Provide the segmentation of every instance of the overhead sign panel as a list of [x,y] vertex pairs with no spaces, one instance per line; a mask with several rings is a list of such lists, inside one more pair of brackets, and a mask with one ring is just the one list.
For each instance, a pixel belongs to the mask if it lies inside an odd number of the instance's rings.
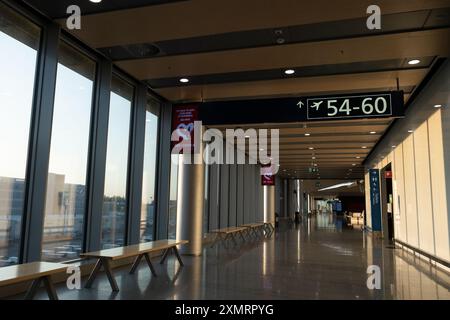
[[308,98],[306,100],[307,110],[307,120],[320,120],[348,118],[358,118],[381,117],[391,117],[393,113],[392,95],[388,93],[384,93],[382,94],[363,95],[355,96],[340,96],[330,97]]
[[226,101],[208,102],[200,104],[200,119],[206,124],[237,124],[260,123],[279,123],[332,120],[348,119],[404,117],[404,102],[403,91],[389,91],[387,92],[377,92],[341,95],[313,96],[293,98],[266,99],[252,100]]

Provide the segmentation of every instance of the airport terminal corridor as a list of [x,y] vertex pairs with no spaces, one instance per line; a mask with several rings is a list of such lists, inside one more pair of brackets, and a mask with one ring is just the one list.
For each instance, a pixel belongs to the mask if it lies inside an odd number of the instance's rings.
[[[296,307],[300,300],[351,300],[350,304],[362,306],[384,300],[450,300],[450,0],[286,0],[0,0],[0,303],[13,306],[12,300],[120,300],[155,300],[144,307],[161,309],[174,316],[173,308],[221,300],[237,306],[244,300],[290,314],[282,299]],[[339,309],[360,316],[359,312],[338,302]],[[270,315],[267,308],[254,309],[262,315]]]
[[[141,263],[138,272],[132,276],[128,275],[129,267],[122,268],[115,273],[121,289],[120,293],[112,293],[107,278],[103,275],[91,290],[68,290],[62,286],[57,286],[61,299],[77,300],[82,299],[117,299],[138,299],[183,300],[187,299],[204,300],[217,299],[221,300],[324,299],[449,299],[449,277],[444,273],[428,267],[426,263],[411,254],[396,249],[382,240],[374,240],[364,232],[347,225],[343,219],[326,213],[302,220],[298,225],[285,223],[272,238],[225,249],[223,246],[204,249],[202,257],[184,257],[185,267],[180,267],[175,258],[171,258],[168,264],[163,266],[158,264],[159,258],[154,260],[159,276],[153,277],[145,263]],[[383,265],[382,290],[369,290],[366,285],[368,275],[366,271],[369,264]],[[47,299],[45,292],[41,292],[36,299]]]

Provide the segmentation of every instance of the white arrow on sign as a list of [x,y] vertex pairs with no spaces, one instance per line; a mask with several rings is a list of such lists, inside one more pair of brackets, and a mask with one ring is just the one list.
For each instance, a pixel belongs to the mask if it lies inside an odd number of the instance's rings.
[[300,100],[297,104],[299,107],[301,109],[303,105],[303,102],[301,101]]

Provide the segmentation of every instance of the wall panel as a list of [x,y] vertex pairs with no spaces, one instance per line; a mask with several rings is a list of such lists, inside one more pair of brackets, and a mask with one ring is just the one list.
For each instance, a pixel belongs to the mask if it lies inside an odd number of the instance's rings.
[[405,193],[405,198],[407,222],[407,235],[408,243],[413,246],[419,247],[418,223],[417,219],[417,215],[416,178],[415,166],[414,151],[414,137],[412,133],[405,140],[403,144],[404,173]]
[[426,121],[422,125],[417,128],[414,134],[414,141],[415,163],[416,168],[420,168],[420,170],[416,170],[417,210],[418,217],[419,241],[420,249],[421,249],[434,255],[434,234],[433,217],[432,194],[430,170],[428,142],[428,126]]
[[[449,130],[450,125],[449,123],[450,119],[444,119],[443,113],[440,109],[432,115],[428,120],[429,134],[430,162],[432,196],[434,219],[435,245],[435,251],[437,256],[446,259],[450,261],[449,233],[450,227],[449,228],[448,196],[445,192],[449,186],[446,178],[449,174],[449,163],[445,163],[444,152],[444,147],[443,130]],[[446,148],[450,150],[449,142],[447,142]],[[444,110],[445,113],[449,114],[448,110]]]

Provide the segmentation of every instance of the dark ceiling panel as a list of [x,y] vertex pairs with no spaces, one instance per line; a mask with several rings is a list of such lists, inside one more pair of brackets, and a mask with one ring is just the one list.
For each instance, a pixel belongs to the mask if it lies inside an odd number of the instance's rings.
[[93,3],[88,0],[22,0],[43,13],[53,19],[62,18],[67,16],[66,10],[71,5],[78,5],[81,9],[83,15],[119,10],[155,5],[166,4],[175,2],[186,1],[188,0],[104,0],[99,3]]
[[393,14],[382,16],[382,30],[369,30],[366,26],[366,18],[354,19],[295,26],[290,26],[277,29],[267,29],[244,31],[174,40],[162,41],[151,44],[147,44],[159,49],[155,51],[143,52],[137,52],[127,49],[136,45],[99,48],[102,52],[113,60],[127,60],[208,52],[268,46],[331,40],[402,32],[417,31],[427,29],[449,27],[450,23],[449,18],[450,8],[435,10],[425,10],[412,12]]
[[[293,68],[296,74],[290,75],[286,75],[282,69],[259,70],[238,72],[192,76],[188,75],[183,75],[189,77],[189,85],[198,85],[253,81],[270,80],[322,76],[375,72],[423,68],[427,68],[431,66],[434,57],[410,57],[420,59],[420,64],[410,66],[405,59],[399,59],[351,63],[326,65],[308,66]],[[164,78],[160,79],[151,79],[146,81],[150,86],[155,89],[170,87],[185,86],[186,84],[181,83],[179,78]]]

